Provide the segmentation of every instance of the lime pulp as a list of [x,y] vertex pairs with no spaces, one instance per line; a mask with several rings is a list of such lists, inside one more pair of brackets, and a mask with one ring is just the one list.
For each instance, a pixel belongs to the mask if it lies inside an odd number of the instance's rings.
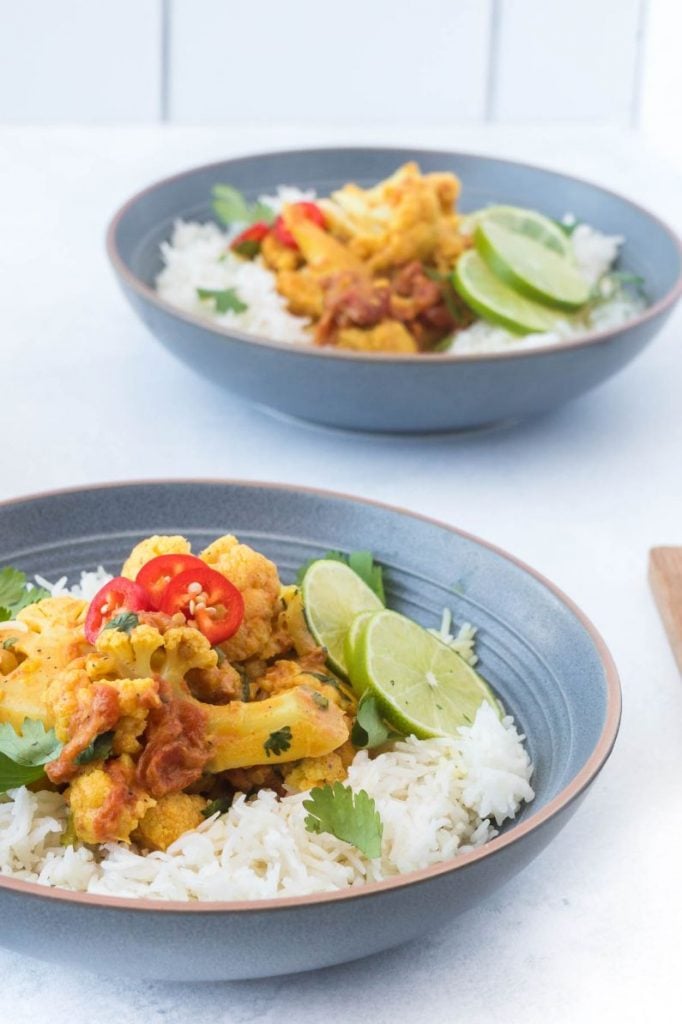
[[498,278],[475,249],[469,249],[458,259],[453,276],[453,286],[464,301],[483,318],[514,333],[525,334],[552,331],[556,325],[558,317],[556,313],[537,303],[526,299],[514,289]]
[[348,679],[348,667],[345,650],[346,637],[356,617],[360,612],[381,610],[384,606],[378,597],[350,567],[339,561],[320,559],[312,563],[306,571],[301,584],[301,590],[305,616],[310,630],[317,643],[326,648],[328,661],[333,670]]
[[398,731],[424,738],[455,735],[460,726],[472,725],[481,704],[487,701],[499,716],[500,706],[486,681],[453,650],[418,624],[396,612],[385,609],[375,613],[362,624],[353,657],[351,681],[358,696],[369,690],[375,698],[381,713]]

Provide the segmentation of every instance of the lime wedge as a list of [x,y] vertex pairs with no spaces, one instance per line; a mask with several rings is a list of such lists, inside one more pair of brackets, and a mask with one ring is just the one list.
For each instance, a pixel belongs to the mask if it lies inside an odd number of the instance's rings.
[[352,621],[345,638],[344,645],[344,654],[348,675],[352,676],[356,650],[359,638],[363,628],[368,621],[377,611],[365,611],[358,613]]
[[317,643],[326,648],[328,661],[333,670],[347,678],[348,672],[344,646],[347,634],[356,616],[362,611],[375,611],[383,608],[382,602],[357,574],[344,563],[332,560],[320,559],[312,563],[306,571],[301,584],[301,590],[305,615],[310,630]]
[[477,225],[483,222],[491,222],[499,225],[508,230],[522,235],[537,242],[567,259],[573,259],[573,251],[570,238],[556,222],[536,211],[517,207],[500,205],[485,208],[471,215]]
[[471,725],[481,704],[487,701],[499,716],[501,708],[491,689],[478,673],[455,652],[415,622],[393,611],[385,609],[371,616],[361,629],[354,655],[352,677],[353,687],[359,695],[369,690],[376,699],[380,712],[399,731],[422,738],[453,735],[460,726]]
[[506,283],[531,300],[568,311],[577,310],[589,300],[590,285],[574,264],[537,241],[485,218],[477,226],[474,236],[476,247],[495,274]]
[[453,277],[453,286],[464,301],[477,313],[486,320],[519,334],[552,331],[556,325],[557,315],[545,307],[525,298],[498,278],[475,250],[469,249],[457,261]]

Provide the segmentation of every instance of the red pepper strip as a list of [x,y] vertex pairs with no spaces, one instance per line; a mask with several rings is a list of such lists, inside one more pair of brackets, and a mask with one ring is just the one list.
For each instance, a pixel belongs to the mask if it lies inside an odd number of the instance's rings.
[[270,230],[270,226],[265,222],[256,222],[236,236],[230,244],[230,249],[234,252],[246,258],[252,259],[260,253],[262,242]]
[[244,601],[241,593],[226,577],[202,563],[200,568],[193,568],[174,577],[164,589],[159,610],[171,616],[179,612],[183,614],[191,626],[200,630],[213,646],[225,641],[237,631],[244,617]]
[[[302,210],[306,218],[317,225],[322,228],[326,228],[326,218],[321,208],[316,203],[305,201],[292,204],[295,208]],[[273,230],[275,236],[280,243],[290,248],[297,249],[298,247],[294,237],[286,225],[282,216],[280,215],[275,222]]]
[[88,642],[94,645],[99,634],[109,621],[117,615],[123,612],[133,612],[149,610],[151,606],[147,593],[139,584],[123,577],[116,577],[107,583],[99,590],[90,603],[85,622],[85,635]]
[[204,569],[206,564],[197,557],[189,554],[177,553],[171,553],[153,558],[143,566],[137,574],[136,581],[147,593],[152,608],[159,610],[163,593],[169,582],[180,573],[193,569]]

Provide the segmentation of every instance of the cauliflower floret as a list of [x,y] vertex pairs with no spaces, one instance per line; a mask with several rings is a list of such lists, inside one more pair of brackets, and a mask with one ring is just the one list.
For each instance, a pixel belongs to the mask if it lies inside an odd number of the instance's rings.
[[221,647],[230,662],[239,662],[256,655],[269,657],[279,653],[273,637],[273,620],[280,607],[279,599],[281,587],[276,566],[263,555],[241,543],[231,534],[218,539],[202,552],[200,557],[211,567],[221,573],[241,591],[244,601],[244,619],[238,631],[228,640]]
[[315,758],[306,758],[296,763],[292,766],[286,765],[282,767],[285,780],[285,789],[290,792],[304,792],[316,786],[321,786],[344,780],[347,775],[347,770],[340,755],[336,751],[324,756]]
[[164,636],[153,626],[139,624],[128,633],[122,630],[108,629],[101,631],[96,642],[96,653],[89,660],[88,667],[94,677],[103,677],[114,676],[135,678],[153,675],[160,659],[154,656],[164,648]]
[[155,800],[141,789],[136,781],[134,763],[128,755],[124,755],[101,766],[89,766],[72,782],[66,794],[70,807],[73,827],[77,837],[86,843],[129,842],[131,833],[150,808],[154,806]]
[[156,804],[147,811],[138,826],[133,838],[137,844],[147,849],[164,851],[178,838],[186,832],[199,826],[205,820],[202,812],[207,805],[206,799],[201,796],[182,793],[175,793],[161,797]]
[[283,659],[275,662],[257,681],[258,689],[264,694],[271,696],[296,687],[302,686],[309,690],[314,690],[328,700],[342,708],[348,708],[349,700],[345,693],[340,688],[339,683],[324,665],[320,666],[321,670],[302,665],[292,660]]
[[134,580],[142,567],[153,558],[166,554],[189,554],[191,550],[191,545],[183,536],[154,535],[139,542],[133,549],[125,562],[121,571],[122,576]]
[[56,735],[64,744],[59,756],[47,766],[47,774],[53,782],[60,783],[72,778],[79,770],[79,757],[97,736],[113,731],[113,749],[115,753],[135,754],[142,748],[139,739],[145,729],[150,710],[160,705],[159,685],[153,678],[104,680],[91,678],[86,668],[89,659],[79,659],[68,669],[56,675],[48,687],[45,697],[54,720]]
[[154,626],[140,624],[132,629],[129,634],[116,630],[103,630],[96,641],[96,652],[89,661],[93,676],[104,677],[117,676],[134,678],[152,675],[159,676],[173,685],[182,684],[187,674],[194,670],[214,670],[218,663],[218,655],[205,636],[190,626],[171,627],[163,634]]
[[20,611],[16,619],[28,628],[12,631],[14,642],[3,665],[8,674],[0,678],[0,722],[9,722],[18,730],[26,717],[42,721],[48,729],[53,723],[51,711],[46,701],[46,691],[55,674],[63,670],[73,661],[83,655],[88,648],[82,629],[88,603],[68,597],[45,599]]

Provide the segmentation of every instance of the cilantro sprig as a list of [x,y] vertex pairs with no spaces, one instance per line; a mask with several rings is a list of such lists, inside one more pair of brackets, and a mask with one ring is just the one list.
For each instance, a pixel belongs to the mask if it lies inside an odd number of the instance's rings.
[[351,733],[351,741],[356,748],[363,749],[370,749],[381,746],[390,740],[400,738],[400,734],[392,730],[386,723],[380,713],[376,698],[367,690],[363,695],[357,707],[356,716]]
[[354,794],[351,789],[339,782],[332,784],[313,788],[310,793],[310,798],[302,803],[308,813],[304,822],[307,831],[318,834],[326,832],[353,845],[371,859],[380,858],[383,824],[373,800],[363,789]]
[[113,744],[115,732],[112,730],[97,735],[83,751],[77,756],[75,760],[78,765],[84,765],[96,760],[106,760],[113,751]]
[[272,223],[275,219],[274,211],[268,206],[262,202],[249,203],[240,191],[232,186],[223,184],[216,184],[212,190],[212,208],[216,218],[224,224],[229,225],[236,223],[249,225],[258,222]]
[[50,596],[49,591],[42,587],[28,586],[26,574],[11,567],[6,567],[0,570],[0,622],[13,619],[19,611],[28,606]]
[[215,304],[215,308],[218,313],[224,313],[231,311],[238,313],[244,312],[249,306],[240,299],[235,289],[229,288],[220,290],[212,289],[196,288],[198,298],[203,301],[213,301]]
[[[339,561],[347,565],[363,580],[385,605],[386,600],[383,579],[383,568],[375,562],[371,552],[362,550],[357,551],[346,554],[340,551],[330,550],[320,557],[325,560]],[[306,571],[313,562],[320,560],[319,558],[313,558],[304,563],[297,572],[296,583],[300,586]]]
[[102,631],[109,630],[114,630],[123,632],[129,635],[133,629],[139,625],[139,617],[135,612],[124,611],[114,616],[102,627]]
[[46,730],[42,722],[25,718],[19,735],[9,722],[0,724],[0,793],[40,780],[45,774],[44,765],[56,758],[62,749],[62,743],[57,740],[54,729]]
[[272,755],[276,756],[287,751],[291,747],[292,737],[292,731],[289,726],[285,726],[280,729],[272,732],[264,743],[263,748],[268,758]]

